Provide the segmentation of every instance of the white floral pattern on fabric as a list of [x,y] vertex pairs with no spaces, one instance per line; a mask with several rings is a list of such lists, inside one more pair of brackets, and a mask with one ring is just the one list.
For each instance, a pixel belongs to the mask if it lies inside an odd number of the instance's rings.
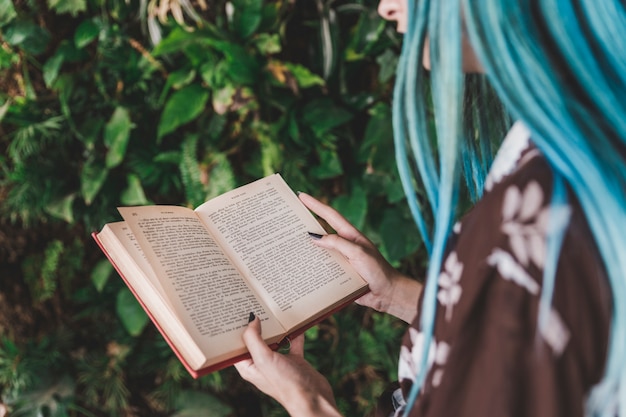
[[[557,221],[567,221],[570,214],[570,207],[558,207],[552,208],[544,202],[544,193],[540,185],[534,181],[530,181],[522,191],[516,186],[511,186],[506,189],[502,209],[503,222],[501,228],[502,232],[508,236],[512,254],[500,248],[495,248],[487,259],[488,264],[495,267],[503,278],[512,281],[524,288],[532,295],[538,296],[541,289],[539,284],[531,276],[526,268],[532,263],[543,271],[545,266],[547,246],[547,236],[549,232],[550,213],[552,209],[557,210]],[[557,356],[562,354],[570,338],[570,332],[556,310],[551,307],[546,326],[540,326],[539,330],[544,340]]]
[[550,210],[548,206],[543,207],[544,197],[541,186],[537,182],[531,181],[522,192],[515,186],[509,187],[505,193],[502,210],[503,220],[501,229],[509,238],[509,243],[514,256],[526,267],[530,260],[537,266],[543,269],[545,264],[546,244],[546,237]]
[[516,260],[511,254],[503,250],[496,248],[492,252],[487,259],[487,263],[491,266],[496,267],[503,279],[511,281],[524,288],[533,295],[538,295],[540,291],[540,286],[531,276]]
[[440,288],[437,297],[438,301],[446,308],[446,320],[450,321],[452,317],[452,313],[454,305],[457,304],[460,299],[462,293],[462,289],[460,284],[460,280],[463,270],[463,264],[459,262],[457,254],[454,250],[448,256],[444,264],[444,268],[439,277],[438,283]]
[[[523,185],[510,185],[505,188],[502,199],[500,231],[509,244],[502,247],[493,247],[485,262],[497,271],[503,280],[512,282],[534,297],[539,297],[541,292],[540,280],[529,271],[544,270],[546,262],[547,237],[550,232],[550,223],[569,218],[570,207],[551,207],[542,187],[535,179]],[[506,137],[490,170],[485,186],[485,191],[489,191],[506,177],[540,154],[537,150],[530,149],[530,132],[521,122],[517,122]],[[454,248],[446,257],[439,275],[437,293],[438,313],[447,323],[452,321],[455,309],[464,294],[462,280],[464,273],[471,274],[471,270],[466,272],[457,252]],[[408,331],[410,343],[401,347],[398,374],[399,380],[414,381],[420,374],[424,351],[425,335],[412,326]],[[538,328],[539,334],[556,356],[560,356],[566,348],[571,336],[569,329],[556,310],[551,306],[546,322]],[[427,354],[426,364],[430,387],[435,388],[441,384],[451,347],[448,342],[436,339],[434,335]],[[459,235],[464,225],[457,221],[452,229],[453,234]],[[556,212],[551,218],[551,210],[561,210]]]
[[[409,334],[411,341],[411,349],[403,345],[400,352],[398,375],[399,380],[409,380],[414,382],[418,374],[419,376],[424,344],[424,334],[413,328],[409,328]],[[440,366],[444,366],[447,361],[450,347],[446,342],[433,340],[430,345],[427,361],[427,368],[430,369],[433,364]],[[438,375],[438,383],[441,379],[441,375]],[[439,385],[433,383],[433,387]]]

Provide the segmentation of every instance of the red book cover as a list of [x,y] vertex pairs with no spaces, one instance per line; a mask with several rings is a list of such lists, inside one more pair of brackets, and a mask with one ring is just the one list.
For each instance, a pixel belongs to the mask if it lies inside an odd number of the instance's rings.
[[[209,366],[198,370],[193,369],[178,350],[175,345],[163,329],[159,323],[140,297],[111,256],[99,240],[97,232],[93,232],[92,236],[98,245],[142,307],[150,319],[188,372],[195,378],[223,369],[237,362],[250,357],[248,353],[243,354]],[[353,298],[338,306],[316,320],[308,323],[292,332],[279,343],[273,344],[269,346],[271,349],[276,350],[282,346],[289,344],[289,340],[303,333],[308,329],[318,324],[328,317],[352,303],[356,299],[366,293],[369,289],[360,292]]]

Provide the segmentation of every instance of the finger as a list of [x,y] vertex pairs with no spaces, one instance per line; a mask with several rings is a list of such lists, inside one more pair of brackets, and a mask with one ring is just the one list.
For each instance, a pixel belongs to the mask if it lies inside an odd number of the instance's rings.
[[262,366],[271,356],[272,352],[263,339],[261,332],[261,324],[260,320],[257,316],[253,321],[249,323],[243,334],[243,340],[256,366]]
[[261,377],[261,375],[253,360],[251,359],[245,359],[235,363],[234,366],[239,374],[243,379],[256,385]]
[[323,203],[311,196],[305,193],[300,193],[299,196],[304,205],[316,214],[323,218],[331,227],[337,231],[337,233],[350,240],[357,240],[363,238],[363,236],[349,221],[333,208]]
[[362,245],[353,241],[346,239],[341,236],[334,234],[324,235],[323,239],[316,240],[315,243],[320,246],[328,249],[332,249],[337,251],[350,261],[365,261],[367,255]]
[[234,363],[234,366],[237,370],[240,375],[245,378],[249,373],[252,366],[254,366],[254,362],[250,359],[245,359],[238,362]]
[[304,344],[305,340],[304,333],[303,333],[294,338],[290,341],[290,349],[289,353],[297,356],[304,357]]
[[370,292],[369,292],[355,300],[355,303],[359,305],[369,306],[373,305],[376,301],[377,297]]

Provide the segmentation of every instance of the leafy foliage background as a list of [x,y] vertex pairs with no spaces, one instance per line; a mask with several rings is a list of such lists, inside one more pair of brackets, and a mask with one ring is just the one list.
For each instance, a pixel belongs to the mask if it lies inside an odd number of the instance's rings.
[[[394,163],[389,103],[401,39],[376,14],[377,0],[217,0],[206,4],[201,0],[0,0],[0,327],[0,413],[7,408],[12,416],[282,416],[285,411],[241,380],[232,368],[195,380],[191,379],[88,235],[107,222],[118,220],[116,206],[155,203],[194,206],[227,190],[273,172],[280,172],[294,189],[309,192],[336,207],[371,238],[392,263],[418,277],[425,257],[406,206]],[[341,409],[347,416],[367,414],[387,384],[395,379],[399,340],[405,327],[393,318],[353,306],[307,332],[307,358],[331,381]]]

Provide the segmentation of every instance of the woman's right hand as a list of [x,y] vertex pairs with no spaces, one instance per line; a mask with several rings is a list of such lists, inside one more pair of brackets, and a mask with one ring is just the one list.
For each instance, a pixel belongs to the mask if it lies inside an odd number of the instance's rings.
[[422,286],[419,282],[402,274],[387,262],[371,241],[367,238],[334,209],[305,193],[299,193],[299,198],[307,208],[325,220],[337,233],[326,235],[316,241],[319,246],[336,250],[342,254],[368,283],[371,291],[355,301],[359,304],[370,307],[378,311],[389,313],[409,323],[413,320],[417,312],[417,301],[421,292]]

